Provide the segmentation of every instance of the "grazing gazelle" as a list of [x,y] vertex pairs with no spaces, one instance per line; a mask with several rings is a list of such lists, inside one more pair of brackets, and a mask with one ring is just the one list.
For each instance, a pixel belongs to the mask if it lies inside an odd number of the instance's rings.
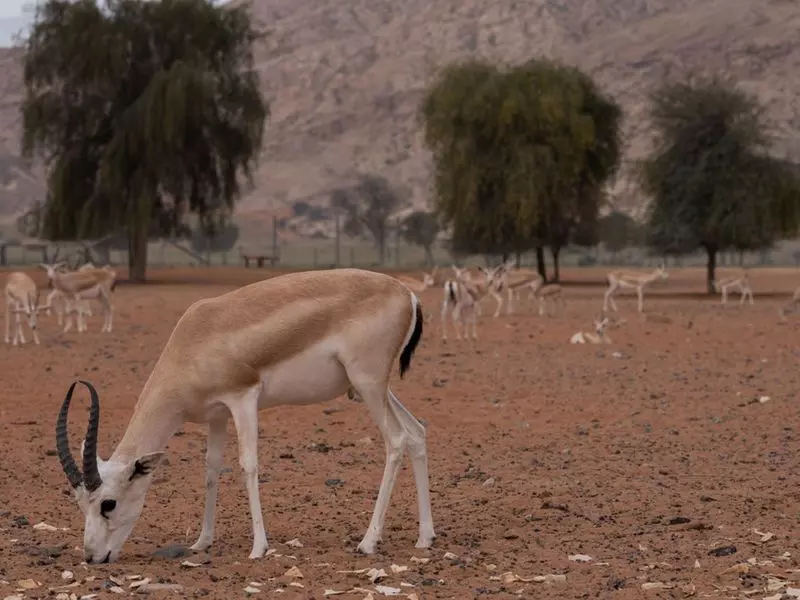
[[418,548],[428,548],[435,536],[431,513],[425,428],[401,403],[388,386],[390,373],[397,359],[401,376],[406,372],[423,331],[421,303],[410,289],[389,275],[352,268],[288,274],[251,284],[220,296],[194,302],[178,321],[141,393],[125,433],[107,462],[97,456],[99,397],[90,383],[91,407],[82,460],[82,474],[70,453],[67,436],[67,415],[75,383],[69,388],[57,420],[56,439],[59,459],[85,517],[84,554],[88,564],[116,561],[142,510],[152,473],[162,460],[167,442],[185,422],[209,424],[206,461],[205,509],[200,534],[192,549],[202,551],[211,545],[214,535],[215,512],[227,422],[232,418],[238,436],[239,460],[244,476],[252,522],[253,542],[250,558],[263,557],[268,548],[259,495],[258,447],[259,410],[280,405],[304,405],[326,401],[347,393],[363,399],[386,444],[386,463],[372,518],[358,549],[365,554],[374,553],[383,529],[385,515],[406,448],[409,452],[417,490],[419,517]]
[[744,304],[745,300],[749,300],[750,305],[754,304],[753,295],[748,276],[747,271],[743,271],[739,276],[725,279],[721,281],[712,280],[712,284],[714,289],[717,293],[721,293],[721,304],[726,306],[729,290],[735,290],[739,292],[740,296],[740,306]]
[[643,313],[643,296],[645,286],[658,279],[668,279],[668,274],[665,265],[662,263],[659,267],[650,273],[643,273],[619,270],[610,272],[607,276],[608,286],[604,296],[603,313],[607,312],[609,303],[614,311],[617,311],[617,306],[612,296],[621,288],[630,288],[636,290],[638,298],[638,311]]
[[19,272],[13,272],[8,275],[4,288],[5,312],[5,343],[10,343],[11,314],[15,314],[15,331],[12,345],[16,346],[19,343],[26,344],[20,315],[25,313],[32,335],[35,344],[40,344],[37,332],[37,319],[38,313],[43,307],[38,306],[39,296],[39,290],[33,279],[25,273]]

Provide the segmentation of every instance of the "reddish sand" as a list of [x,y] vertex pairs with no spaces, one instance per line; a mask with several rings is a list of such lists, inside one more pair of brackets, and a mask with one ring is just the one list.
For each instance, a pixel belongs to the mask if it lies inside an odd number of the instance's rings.
[[[72,571],[79,584],[66,592],[112,597],[110,577],[121,580],[127,594],[131,574],[181,584],[189,597],[241,598],[250,582],[261,583],[261,598],[323,598],[326,590],[363,589],[334,598],[384,597],[365,575],[340,572],[375,567],[388,572],[381,584],[402,590],[401,597],[434,598],[686,598],[780,598],[780,580],[800,589],[800,533],[798,368],[800,317],[780,325],[776,311],[800,281],[790,270],[754,272],[755,306],[722,310],[717,299],[703,298],[700,271],[674,271],[645,297],[645,319],[638,317],[630,292],[617,300],[626,322],[608,331],[612,345],[569,345],[568,338],[579,329],[589,329],[602,301],[602,271],[579,271],[583,285],[566,286],[567,311],[547,319],[528,311],[492,320],[493,302],[487,302],[477,344],[439,341],[439,289],[421,294],[426,311],[433,314],[405,380],[393,380],[393,389],[415,415],[427,422],[434,522],[439,535],[432,550],[416,550],[416,499],[408,463],[394,491],[380,552],[370,558],[353,553],[369,521],[383,468],[385,450],[363,406],[346,398],[304,408],[283,407],[261,413],[260,471],[263,512],[274,555],[250,562],[251,525],[233,439],[227,444],[215,545],[207,555],[188,558],[203,565],[191,568],[150,554],[165,545],[194,542],[202,512],[205,434],[203,429],[190,425],[169,443],[169,465],[157,475],[141,517],[117,564],[87,567],[81,564],[83,517],[72,499],[54,451],[54,419],[67,387],[77,376],[94,382],[102,396],[100,455],[107,456],[122,435],[138,395],[174,325],[189,303],[265,275],[257,270],[195,270],[151,272],[163,285],[119,286],[115,293],[116,316],[113,334],[100,333],[101,316],[90,317],[88,334],[60,333],[53,316],[42,323],[42,346],[2,347],[4,392],[0,405],[0,596],[47,597],[48,589],[63,585],[62,570]],[[86,422],[84,391],[70,419],[73,452],[77,453]],[[509,572],[522,578],[563,573],[566,581],[553,583],[510,581]],[[30,578],[42,587],[17,593],[18,581]],[[645,591],[642,584],[661,582],[671,589]],[[736,552],[717,557],[712,551],[732,545]],[[67,531],[34,530],[39,521]],[[294,565],[304,574],[302,579],[284,575]],[[574,562],[569,555],[590,555],[591,562]],[[392,563],[409,568],[393,575]],[[296,537],[304,547],[285,545]]]

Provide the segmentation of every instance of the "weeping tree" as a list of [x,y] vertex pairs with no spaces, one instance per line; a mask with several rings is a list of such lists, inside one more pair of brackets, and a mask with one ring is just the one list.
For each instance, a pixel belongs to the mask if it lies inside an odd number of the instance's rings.
[[597,215],[599,190],[616,169],[620,157],[619,128],[622,112],[616,103],[603,95],[590,78],[576,69],[544,60],[534,60],[507,69],[476,60],[458,63],[445,68],[425,96],[420,112],[426,143],[434,155],[434,184],[437,212],[445,226],[450,226],[455,251],[502,255],[504,260],[512,254],[536,248],[540,273],[545,277],[543,248],[550,245],[555,258],[579,223],[590,224]]
[[253,64],[253,45],[264,36],[252,23],[248,5],[216,6],[210,0],[108,0],[101,6],[94,0],[48,0],[37,5],[34,21],[24,47],[23,151],[26,156],[42,158],[48,170],[48,188],[43,221],[43,234],[53,240],[98,237],[124,228],[128,239],[130,279],[144,281],[147,262],[147,240],[155,221],[164,225],[191,211],[202,218],[233,207],[243,181],[250,179],[260,151],[269,108],[260,93],[258,76]]
[[643,163],[642,178],[644,190],[652,196],[647,233],[648,243],[661,254],[682,254],[701,248],[707,253],[708,293],[713,295],[717,253],[727,249],[753,250],[767,248],[781,237],[796,235],[800,221],[800,183],[795,165],[770,156],[769,134],[762,107],[757,100],[723,78],[693,78],[686,81],[667,83],[652,94],[651,119],[657,133],[657,145],[653,154]]

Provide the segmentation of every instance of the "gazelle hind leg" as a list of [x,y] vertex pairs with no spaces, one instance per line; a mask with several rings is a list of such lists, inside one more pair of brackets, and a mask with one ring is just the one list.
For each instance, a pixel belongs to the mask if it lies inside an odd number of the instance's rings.
[[224,446],[228,416],[210,422],[207,442],[205,488],[205,507],[201,531],[197,540],[190,548],[195,551],[204,551],[212,544],[214,536],[215,516],[219,485],[219,477],[223,466]]
[[417,548],[429,548],[436,536],[434,529],[430,497],[430,488],[427,458],[426,429],[399,400],[392,391],[388,390],[390,409],[405,431],[408,449],[417,491],[419,519],[419,536],[416,544]]
[[253,535],[253,544],[250,559],[263,557],[268,548],[268,544],[264,525],[259,493],[258,476],[258,401],[262,392],[262,385],[258,384],[246,392],[244,396],[235,398],[229,398],[224,402],[231,412],[237,433],[239,450],[239,461],[243,472],[245,485],[247,491],[252,523]]
[[408,440],[408,436],[401,422],[391,408],[388,393],[388,387],[385,382],[379,382],[367,378],[351,377],[351,382],[357,393],[363,398],[373,420],[379,429],[384,441],[386,450],[386,462],[371,520],[365,533],[357,548],[360,553],[371,554],[375,552],[377,543],[381,540],[383,527],[392,492],[400,469]]

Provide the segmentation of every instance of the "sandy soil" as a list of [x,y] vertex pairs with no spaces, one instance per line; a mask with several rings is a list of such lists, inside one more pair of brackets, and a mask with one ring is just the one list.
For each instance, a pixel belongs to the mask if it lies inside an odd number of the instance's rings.
[[[675,271],[645,299],[646,319],[639,319],[631,293],[618,301],[625,323],[609,332],[611,346],[568,345],[570,334],[589,327],[602,302],[601,272],[579,271],[584,284],[567,287],[567,311],[548,319],[529,312],[481,320],[477,344],[439,341],[438,316],[427,327],[408,376],[392,386],[413,413],[427,422],[436,542],[430,551],[413,549],[417,532],[415,492],[407,463],[395,489],[379,554],[369,558],[353,552],[367,525],[383,469],[384,453],[377,431],[361,405],[343,397],[322,405],[261,412],[261,495],[273,556],[250,562],[251,527],[233,441],[228,442],[220,495],[217,542],[207,555],[188,557],[203,566],[181,567],[181,559],[153,558],[153,552],[169,544],[192,543],[199,530],[202,506],[205,434],[191,425],[169,443],[169,464],[156,478],[141,517],[117,564],[87,567],[81,564],[83,517],[71,497],[54,451],[54,420],[67,386],[77,376],[95,382],[103,400],[99,452],[106,457],[121,437],[139,393],[177,319],[192,301],[214,295],[265,274],[254,270],[196,270],[152,272],[161,285],[117,287],[115,331],[100,334],[101,316],[90,318],[88,334],[60,333],[53,316],[42,325],[42,346],[2,347],[4,389],[0,412],[0,597],[44,598],[63,583],[62,570],[72,571],[79,584],[66,593],[112,597],[113,576],[129,594],[127,575],[181,584],[189,597],[242,598],[248,585],[264,590],[256,597],[323,598],[326,589],[355,591],[338,598],[384,597],[365,575],[340,572],[377,567],[389,574],[380,584],[403,590],[400,597],[435,598],[778,598],[789,587],[800,588],[800,532],[798,371],[800,318],[781,326],[776,309],[800,280],[791,270],[754,273],[755,306],[722,310],[717,300],[703,299],[700,271]],[[84,394],[70,419],[75,454],[85,427]],[[553,574],[566,576],[562,583],[515,582],[509,573],[524,579]],[[421,295],[427,311],[438,315],[439,290]],[[19,581],[31,578],[41,586],[18,592]],[[33,529],[40,521],[57,527],[57,532]],[[303,579],[285,575],[292,566],[300,569]],[[589,555],[589,563],[574,562],[570,555]],[[642,589],[660,581],[667,589]],[[393,575],[391,564],[409,567]],[[285,545],[297,538],[303,547]]]

